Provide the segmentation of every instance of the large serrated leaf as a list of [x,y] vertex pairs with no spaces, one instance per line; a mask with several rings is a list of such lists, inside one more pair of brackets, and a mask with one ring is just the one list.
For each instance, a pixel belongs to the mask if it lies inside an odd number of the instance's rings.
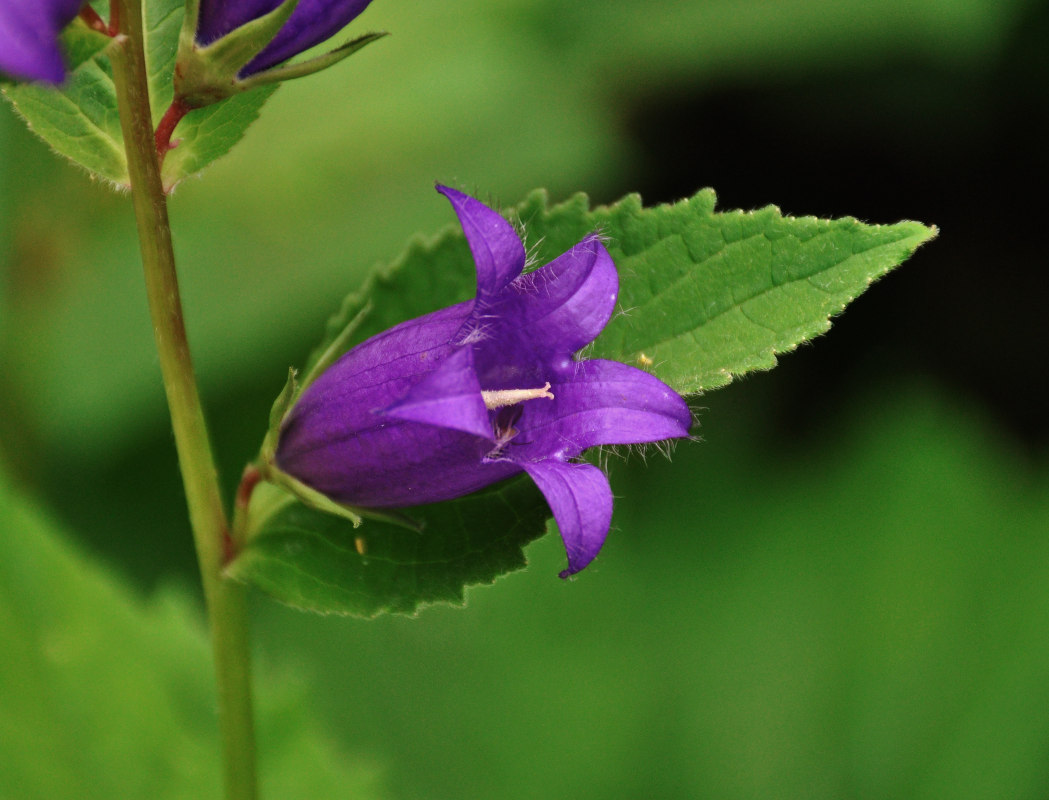
[[[63,85],[57,88],[36,84],[5,85],[4,92],[33,130],[60,153],[104,180],[126,186],[129,181],[111,69],[106,54],[106,36],[89,31],[79,19],[62,35],[71,74]],[[225,154],[240,139],[276,86],[253,90],[188,114],[176,130],[177,147],[165,157],[161,176],[167,190]],[[157,0],[146,4],[144,22],[151,109],[154,125],[160,121],[173,97],[172,78],[185,0]],[[92,4],[107,16],[105,3]]]
[[[936,232],[916,222],[871,227],[850,218],[832,221],[785,217],[773,206],[757,212],[714,212],[715,194],[707,189],[678,204],[643,209],[639,197],[631,196],[610,207],[591,210],[584,194],[551,209],[543,192],[533,193],[512,215],[522,224],[534,263],[545,264],[591,231],[602,231],[619,270],[621,308],[594,345],[592,353],[647,368],[685,395],[726,385],[734,376],[774,366],[776,356],[829,328],[829,318]],[[413,558],[417,547],[439,552],[457,548],[465,532],[460,509],[491,504],[473,518],[478,542],[498,541],[519,524],[521,514],[535,515],[535,528],[548,512],[535,489],[529,506],[493,503],[482,496],[427,508],[434,522],[421,535],[369,522],[361,530],[370,548],[379,546],[389,575],[353,549],[355,533],[348,523],[297,507],[269,523],[236,564],[235,572],[289,603],[316,610],[371,614],[384,610],[413,610],[419,602],[458,598],[469,578],[457,561],[434,565],[427,559],[425,583]],[[362,290],[350,296],[329,324],[326,339],[307,361],[306,375],[333,358],[333,353],[404,320],[471,297],[475,270],[460,228],[454,225],[431,241],[417,240],[391,268],[377,270]],[[500,574],[487,565],[486,581]]]
[[[521,222],[531,257],[540,265],[548,262],[592,231],[602,231],[620,274],[620,310],[594,344],[592,355],[631,363],[650,370],[683,394],[693,394],[727,385],[736,376],[776,365],[776,356],[829,329],[831,319],[875,280],[905,260],[918,246],[936,235],[936,229],[914,222],[870,226],[849,217],[835,220],[785,217],[774,206],[753,212],[715,212],[715,193],[708,188],[677,204],[643,208],[639,196],[631,195],[612,206],[591,210],[583,193],[551,209],[544,191],[535,192],[509,215]],[[359,341],[401,321],[468,298],[473,294],[474,276],[472,262],[461,231],[454,225],[430,241],[417,240],[393,266],[377,270],[363,289],[347,298],[341,311],[329,323],[326,340],[308,361],[308,367],[370,299],[373,306],[351,341]]]
[[[422,524],[421,531],[386,521],[370,520],[357,529],[345,518],[313,510],[292,501],[271,516],[227,570],[231,577],[249,582],[290,606],[312,611],[370,617],[385,612],[414,613],[421,605],[438,602],[462,604],[467,586],[491,583],[501,575],[525,567],[523,547],[544,533],[548,511],[545,501],[530,479],[518,478],[458,500],[408,509],[410,519]],[[280,491],[262,485],[255,492]]]

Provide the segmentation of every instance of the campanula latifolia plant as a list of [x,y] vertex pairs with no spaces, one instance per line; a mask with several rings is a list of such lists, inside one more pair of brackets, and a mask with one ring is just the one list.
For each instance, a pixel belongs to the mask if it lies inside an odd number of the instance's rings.
[[[208,747],[202,758],[220,761],[227,798],[255,798],[257,781],[247,593],[252,587],[289,606],[361,617],[417,610],[434,602],[462,603],[467,588],[488,583],[525,565],[524,546],[556,527],[567,554],[568,592],[624,553],[599,554],[613,524],[613,491],[629,494],[601,455],[604,446],[687,444],[694,421],[687,400],[776,362],[776,356],[827,330],[830,317],[936,233],[922,224],[866,225],[855,219],[786,218],[774,206],[754,212],[717,211],[711,189],[674,204],[644,207],[636,195],[597,209],[582,195],[554,204],[540,191],[510,209],[474,198],[487,195],[484,175],[471,175],[470,193],[439,184],[459,222],[433,238],[414,240],[401,256],[376,269],[363,286],[331,286],[350,295],[316,314],[334,313],[317,347],[275,400],[258,456],[237,454],[248,465],[232,499],[221,492],[184,324],[167,203],[171,188],[236,146],[278,83],[316,72],[348,57],[382,34],[362,34],[315,58],[304,52],[333,38],[370,6],[369,0],[121,0],[93,2],[0,0],[0,69],[5,75],[4,93],[39,137],[107,184],[130,191],[149,306],[199,567],[212,645],[221,747]],[[154,763],[152,753],[114,763],[113,775]],[[383,196],[385,219],[396,220],[401,203]],[[297,275],[312,267],[305,257],[286,266]],[[300,125],[323,125],[327,116],[319,109]],[[171,796],[197,796],[180,785],[164,785]],[[281,227],[280,197],[273,199],[273,227]],[[251,291],[222,302],[251,303]]]

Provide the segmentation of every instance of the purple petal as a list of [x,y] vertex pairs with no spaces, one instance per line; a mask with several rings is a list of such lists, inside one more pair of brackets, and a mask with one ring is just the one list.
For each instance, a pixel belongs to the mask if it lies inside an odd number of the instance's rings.
[[518,318],[521,334],[533,348],[550,353],[574,353],[596,339],[611,318],[618,295],[618,276],[611,257],[596,235],[590,235],[542,268],[517,278],[511,286],[526,300],[521,304]]
[[65,67],[61,50],[58,43],[58,37],[64,27],[77,16],[83,0],[34,0],[30,2],[16,2],[12,0],[4,0],[0,5],[0,71],[20,79],[45,81],[56,84],[61,83],[65,76]]
[[399,420],[388,420],[370,428],[355,431],[340,439],[321,444],[309,452],[296,451],[293,444],[287,445],[282,441],[275,460],[281,469],[335,500],[360,507],[396,508],[442,501],[464,496],[521,471],[521,467],[510,461],[487,462],[484,457],[493,448],[490,441],[454,430]]
[[402,507],[460,497],[518,472],[522,469],[509,461],[490,463],[485,460],[492,447],[490,426],[485,438],[435,425],[397,419],[381,412],[402,399],[433,374],[442,362],[463,350],[450,343],[472,311],[470,301],[400,324],[351,349],[306,389],[282,427],[275,459],[282,470],[336,500],[365,507]]
[[406,396],[385,410],[384,415],[393,418],[457,430],[484,438],[494,439],[492,426],[475,370],[472,350],[469,346],[460,348],[446,359],[440,366],[412,388]]
[[404,397],[413,386],[434,370],[436,364],[456,350],[449,342],[470,314],[472,303],[463,303],[400,324],[356,346],[341,357],[309,386],[297,402],[281,433],[281,447],[289,452],[305,452],[381,423],[375,412],[384,409]]
[[477,366],[484,388],[501,388],[543,380],[555,381],[559,376],[570,375],[576,364],[571,355],[592,341],[606,325],[614,310],[618,289],[618,280],[614,264],[606,249],[595,236],[590,236],[542,268],[516,278],[489,308],[490,314],[499,317],[498,334],[478,344]]
[[555,399],[553,403],[527,403],[519,424],[520,434],[514,457],[520,459],[540,457],[573,458],[589,447],[607,444],[638,444],[688,436],[691,418],[687,404],[674,390],[650,374],[618,362],[605,360],[591,360],[575,363],[574,373],[550,387]]
[[522,243],[511,225],[498,213],[477,200],[449,187],[438,185],[436,189],[450,201],[458,217],[475,262],[477,274],[477,297],[480,304],[484,305],[523,271],[526,255]]
[[371,0],[300,0],[290,18],[277,35],[258,55],[241,70],[240,77],[245,77],[281,63],[298,54],[332,37],[366,9]]
[[612,494],[607,478],[601,470],[591,464],[571,464],[553,460],[533,462],[523,462],[519,465],[529,474],[545,497],[556,521],[568,555],[568,568],[560,573],[560,577],[565,578],[585,568],[598,554],[608,533],[612,514]]
[[[575,361],[571,354],[594,339],[610,318],[617,299],[618,283],[610,256],[596,236],[588,237],[546,267],[520,277],[525,252],[511,226],[495,212],[457,191],[441,187],[459,216],[477,267],[478,299],[408,321],[372,338],[345,354],[303,393],[282,428],[275,456],[279,468],[336,500],[364,507],[402,507],[460,497],[525,469],[547,499],[560,528],[569,558],[563,577],[582,570],[598,553],[607,535],[612,509],[611,490],[602,472],[593,466],[569,462],[588,447],[605,444],[633,444],[687,436],[691,420],[686,402],[656,377],[614,361]],[[538,390],[549,380],[554,399],[534,397],[490,412],[484,407],[482,389]]]

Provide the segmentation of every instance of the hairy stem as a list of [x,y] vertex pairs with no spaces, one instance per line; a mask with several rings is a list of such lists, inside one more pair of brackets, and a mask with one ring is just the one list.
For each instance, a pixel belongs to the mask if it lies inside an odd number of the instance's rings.
[[160,175],[149,102],[142,22],[141,0],[113,0],[113,10],[120,21],[121,35],[111,50],[111,56],[152,321],[202,579],[211,633],[218,691],[218,710],[227,800],[250,800],[257,795],[255,764],[246,591],[242,585],[223,579],[222,568],[240,544],[231,540],[190,357],[179,294],[166,201]]

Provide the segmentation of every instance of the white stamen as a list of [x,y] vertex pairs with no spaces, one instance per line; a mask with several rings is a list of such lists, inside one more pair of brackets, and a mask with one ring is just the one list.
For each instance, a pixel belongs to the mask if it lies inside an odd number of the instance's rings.
[[542,398],[554,399],[554,395],[550,392],[551,384],[547,381],[542,388],[482,391],[482,396],[486,407],[490,410],[518,404],[527,400]]

